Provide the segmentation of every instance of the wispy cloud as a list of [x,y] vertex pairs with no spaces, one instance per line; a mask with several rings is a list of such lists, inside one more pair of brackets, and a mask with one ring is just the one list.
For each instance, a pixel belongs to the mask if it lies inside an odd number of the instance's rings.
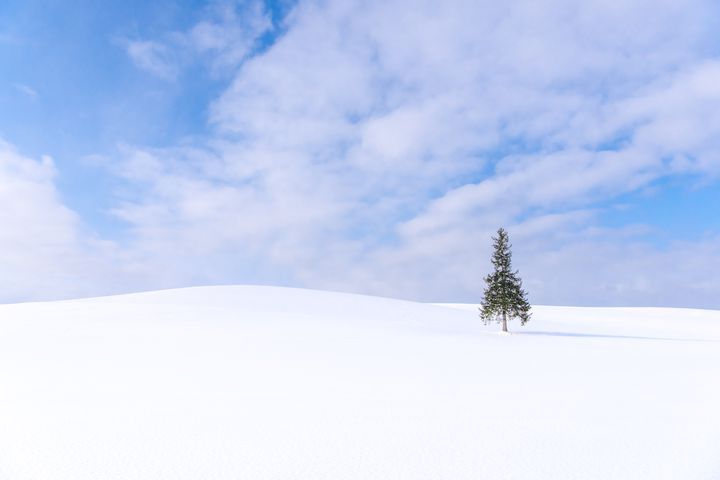
[[23,84],[16,83],[12,85],[16,90],[25,95],[33,100],[38,100],[39,96],[38,92],[30,86]]
[[211,3],[207,8],[203,18],[186,31],[169,32],[161,38],[150,40],[123,40],[119,43],[124,46],[131,60],[140,68],[156,76],[167,80],[174,79],[183,68],[209,56],[212,69],[222,69],[235,67],[253,51],[260,36],[272,27],[272,23],[262,1],[257,0],[248,2],[240,2],[228,1]]
[[178,67],[170,49],[166,46],[158,42],[141,40],[127,40],[123,42],[129,57],[134,62],[137,67],[163,79],[174,79],[178,71]]
[[210,53],[214,56],[213,63],[216,68],[232,67],[237,65],[249,55],[256,46],[256,42],[261,35],[272,28],[272,23],[269,15],[266,11],[263,2],[255,0],[238,4],[234,2],[222,2],[212,5],[206,19],[201,21],[184,34],[184,40],[200,53]]

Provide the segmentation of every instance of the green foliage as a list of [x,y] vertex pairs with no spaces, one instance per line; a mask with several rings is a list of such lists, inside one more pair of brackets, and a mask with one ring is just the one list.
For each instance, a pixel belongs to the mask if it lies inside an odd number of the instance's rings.
[[501,227],[493,239],[494,252],[491,259],[495,271],[485,277],[486,286],[483,300],[480,307],[480,316],[485,324],[494,320],[498,322],[519,318],[523,326],[530,318],[530,305],[527,299],[527,292],[522,289],[522,282],[517,271],[513,271],[511,265],[511,246],[507,232]]

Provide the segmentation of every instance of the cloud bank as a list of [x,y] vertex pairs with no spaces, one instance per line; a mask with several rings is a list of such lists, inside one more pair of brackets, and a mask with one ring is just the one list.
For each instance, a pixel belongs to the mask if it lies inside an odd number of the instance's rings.
[[120,287],[121,283],[128,278],[122,255],[116,252],[111,242],[101,240],[87,230],[78,216],[64,204],[55,185],[57,171],[51,158],[47,156],[37,160],[23,156],[7,143],[0,140],[0,203],[3,207],[0,211],[0,296],[5,301],[14,301],[63,298],[95,294],[101,289],[112,291]]
[[[280,25],[272,25],[261,3],[219,6],[188,31],[136,42],[127,49],[139,66],[161,77],[171,78],[183,66],[163,62],[187,47],[210,57],[209,67],[232,72],[226,90],[208,106],[211,134],[206,138],[168,148],[125,145],[106,167],[127,185],[111,213],[128,224],[128,238],[111,246],[133,265],[143,266],[143,285],[172,286],[202,283],[273,283],[353,291],[424,300],[477,301],[489,257],[489,235],[503,224],[515,242],[516,262],[535,303],[618,305],[718,306],[720,232],[710,230],[705,237],[657,245],[644,225],[605,227],[598,217],[624,195],[648,189],[667,177],[716,183],[720,168],[720,71],[715,30],[720,10],[713,1],[630,0],[623,2],[551,0],[543,1],[337,1],[300,1]],[[72,213],[55,205],[67,217],[62,228],[74,231]],[[264,47],[260,38],[272,30],[277,37]]]

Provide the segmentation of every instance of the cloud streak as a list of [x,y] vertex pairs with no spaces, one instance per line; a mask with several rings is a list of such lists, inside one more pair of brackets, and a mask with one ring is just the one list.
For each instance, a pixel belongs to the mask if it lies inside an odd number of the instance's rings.
[[185,67],[208,60],[211,70],[216,72],[234,68],[252,53],[260,36],[273,28],[272,22],[261,1],[245,2],[226,1],[222,2],[212,2],[205,10],[203,18],[186,31],[169,32],[161,39],[150,40],[146,39],[123,40],[119,43],[124,47],[130,59],[138,68],[164,80],[175,80]]
[[171,51],[168,47],[161,43],[153,41],[139,40],[129,40],[124,42],[128,55],[138,68],[158,77],[169,80],[176,78],[178,71],[178,65],[176,65],[176,60],[171,57]]
[[21,93],[28,97],[32,100],[36,100],[40,97],[37,91],[29,86],[22,84],[13,84],[14,88]]

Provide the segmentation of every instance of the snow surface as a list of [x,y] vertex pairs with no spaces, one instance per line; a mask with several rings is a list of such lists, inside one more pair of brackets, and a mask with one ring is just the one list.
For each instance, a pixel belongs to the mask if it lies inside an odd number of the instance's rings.
[[512,336],[498,336],[496,326],[482,326],[475,306],[423,304],[373,297],[275,287],[203,287],[82,300],[0,306],[0,480],[220,479],[633,479],[720,479],[720,312],[680,309],[535,307],[532,321],[524,327],[511,323]]

